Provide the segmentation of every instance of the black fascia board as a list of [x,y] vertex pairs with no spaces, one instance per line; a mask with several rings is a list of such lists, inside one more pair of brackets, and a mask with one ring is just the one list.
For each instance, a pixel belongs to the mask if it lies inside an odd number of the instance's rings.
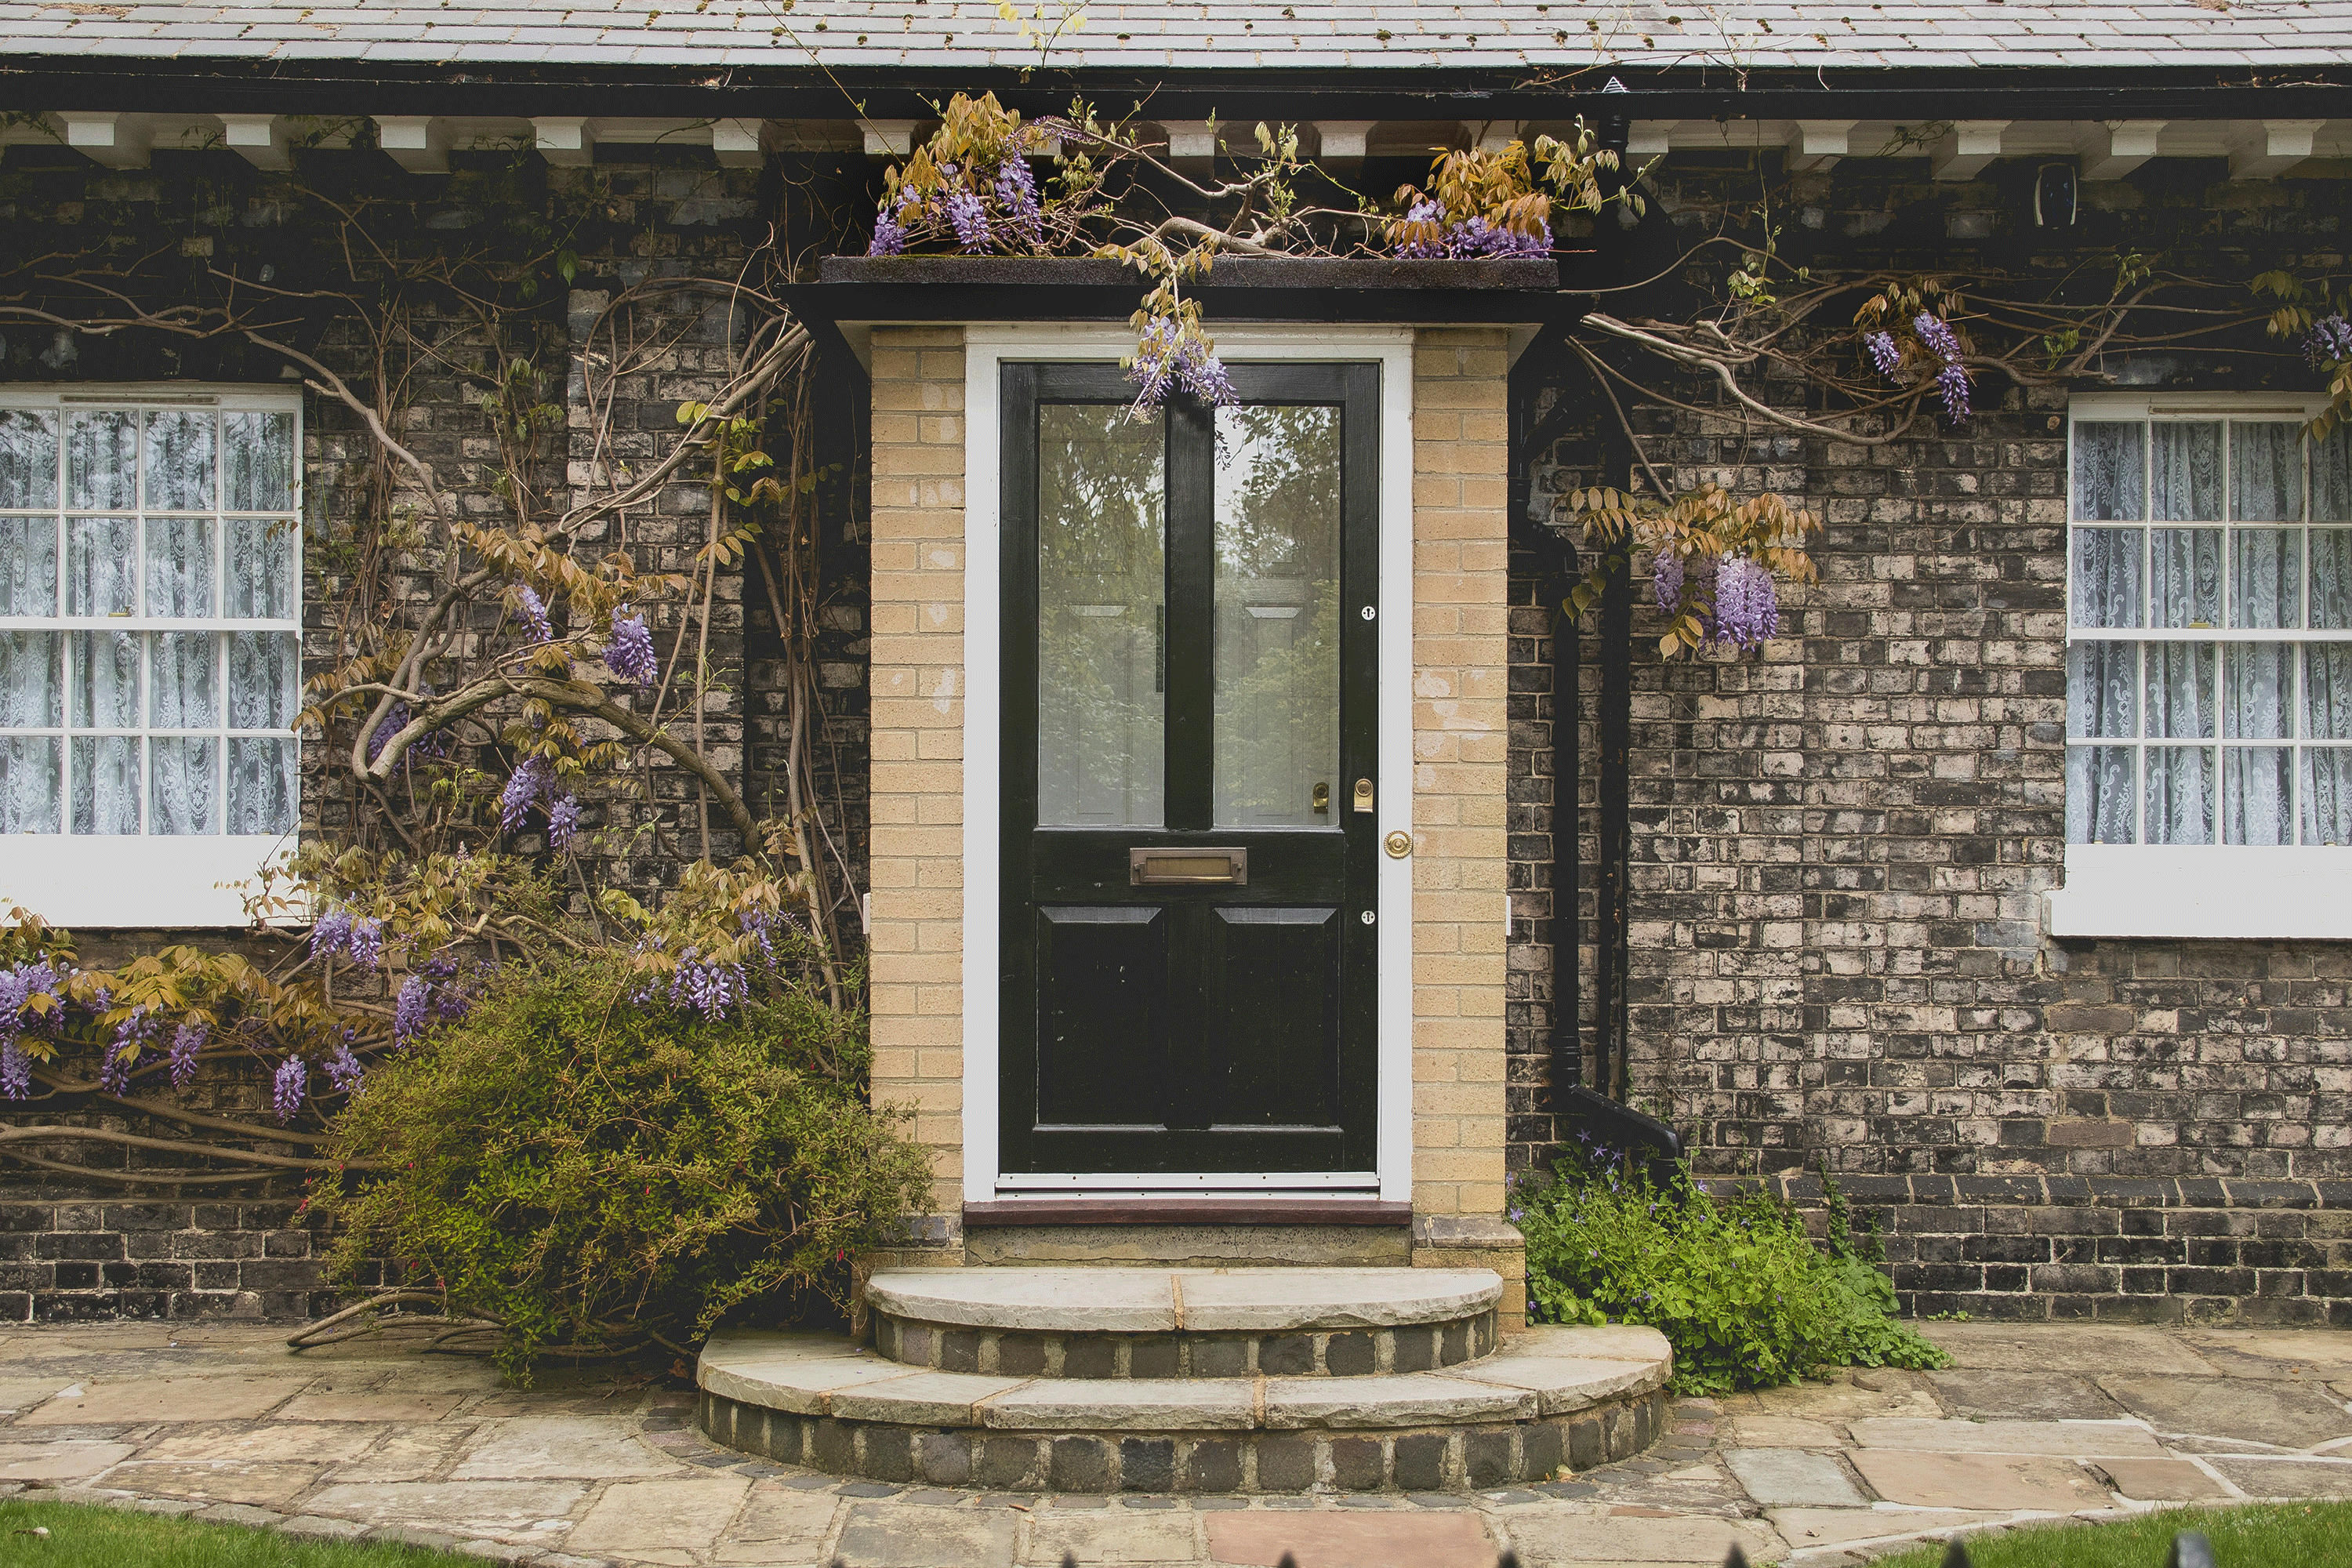
[[[1129,69],[1014,71],[926,68],[893,72],[820,72],[805,65],[674,68],[577,63],[411,65],[362,62],[0,56],[0,97],[27,109],[102,111],[135,105],[152,113],[267,112],[333,118],[380,113],[524,117],[579,112],[583,95],[593,92],[598,113],[646,117],[798,119],[923,118],[950,93],[990,91],[1030,114],[1064,111],[1075,90],[1113,114],[1139,105],[1145,118],[1257,120],[1567,119],[1583,110],[1649,120],[1843,118],[1914,123],[1986,117],[2030,120],[2341,118],[2352,113],[2352,65],[2266,69],[2225,66],[1760,69],[1739,76],[1721,68],[1594,68],[1556,71],[1365,68],[1306,71],[1223,68],[1139,73]],[[1600,102],[1601,88],[1613,75],[1626,89]]]

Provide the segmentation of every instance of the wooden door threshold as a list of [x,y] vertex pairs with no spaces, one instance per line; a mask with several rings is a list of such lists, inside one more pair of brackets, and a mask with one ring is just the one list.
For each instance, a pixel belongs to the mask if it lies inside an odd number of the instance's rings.
[[961,1214],[966,1229],[1024,1226],[1134,1226],[1156,1225],[1410,1226],[1412,1218],[1411,1204],[1359,1198],[1261,1198],[1245,1195],[1205,1196],[1189,1195],[1166,1197],[1052,1197],[1019,1198],[964,1204]]

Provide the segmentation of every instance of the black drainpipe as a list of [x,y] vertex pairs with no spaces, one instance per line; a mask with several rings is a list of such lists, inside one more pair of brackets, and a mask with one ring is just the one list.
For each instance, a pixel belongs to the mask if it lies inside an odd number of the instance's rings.
[[[1665,1184],[1684,1151],[1679,1136],[1666,1124],[1622,1103],[1628,1089],[1627,999],[1629,956],[1630,787],[1633,579],[1630,552],[1608,573],[1599,606],[1600,689],[1597,694],[1598,789],[1597,947],[1594,980],[1596,1089],[1581,1082],[1576,920],[1578,809],[1576,788],[1581,763],[1576,725],[1580,658],[1575,625],[1563,615],[1554,644],[1554,1020],[1551,1058],[1555,1136],[1563,1139],[1580,1132],[1607,1146],[1646,1154],[1654,1178]],[[1612,113],[1601,120],[1601,145],[1619,155],[1621,170],[1604,177],[1611,195],[1622,186],[1630,117]],[[1622,431],[1604,441],[1604,475],[1623,475],[1629,489],[1634,455]],[[1573,544],[1560,541],[1563,581],[1574,582],[1577,558]],[[1613,211],[1596,226],[1602,237],[1622,232]],[[1622,276],[1626,247],[1621,238],[1611,245]],[[1609,91],[1625,90],[1612,78]]]

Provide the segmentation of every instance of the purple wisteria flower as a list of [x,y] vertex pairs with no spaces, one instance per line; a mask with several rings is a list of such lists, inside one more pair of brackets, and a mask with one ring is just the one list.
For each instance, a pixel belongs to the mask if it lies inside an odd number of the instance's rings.
[[313,959],[320,959],[341,952],[347,942],[352,919],[348,910],[331,906],[315,918],[310,935],[310,952]]
[[499,825],[502,831],[511,833],[519,827],[526,812],[551,789],[553,779],[551,765],[544,756],[533,755],[524,759],[515,769],[501,794]]
[[1743,648],[1759,646],[1777,636],[1781,626],[1776,590],[1769,569],[1750,556],[1731,556],[1723,561],[1717,571],[1711,640]]
[[2352,323],[2341,313],[2316,320],[2304,339],[2303,347],[2308,363],[2315,369],[2324,364],[2352,360]]
[[1882,375],[1891,377],[1901,363],[1901,355],[1891,332],[1882,331],[1865,335],[1863,341],[1864,347],[1875,367]]
[[1197,332],[1190,331],[1173,318],[1161,317],[1149,322],[1140,335],[1127,378],[1139,388],[1135,406],[1139,411],[1160,407],[1171,391],[1180,386],[1202,401],[1216,405],[1228,405],[1238,401],[1225,367]]
[[0,1039],[0,1095],[10,1100],[24,1100],[29,1095],[31,1063],[17,1037],[13,1034]]
[[558,851],[569,849],[580,828],[581,806],[575,795],[566,794],[550,802],[546,808],[550,845]]
[[308,1091],[309,1072],[306,1065],[299,1056],[289,1056],[274,1074],[271,1098],[274,1113],[281,1124],[289,1121],[299,1110]]
[[409,723],[411,717],[410,710],[405,702],[395,702],[370,738],[367,752],[368,760],[373,763],[394,736]]
[[1948,362],[1958,361],[1961,356],[1961,348],[1956,334],[1948,323],[1931,313],[1923,312],[1915,318],[1913,326],[1922,342],[1939,357]]
[[126,1091],[130,1077],[152,1053],[154,1038],[161,1029],[162,1020],[152,1009],[142,1005],[116,1026],[111,1045],[101,1054],[99,1077],[101,1089],[119,1098]]
[[1015,156],[1006,158],[999,169],[994,184],[996,198],[1008,215],[1007,221],[1017,236],[1033,245],[1042,244],[1042,210],[1033,174],[1025,158]]
[[323,1066],[333,1091],[353,1096],[359,1093],[364,1083],[364,1068],[346,1042],[339,1042],[324,1059]]
[[[413,715],[406,701],[395,701],[370,738],[367,756],[372,763],[399,732],[409,725]],[[403,753],[403,767],[415,757],[436,758],[446,756],[448,731],[445,729],[430,732],[411,742]],[[421,689],[420,695],[431,696],[434,689],[427,685]]]
[[169,1049],[170,1077],[175,1088],[184,1087],[194,1072],[198,1056],[209,1038],[209,1028],[200,1022],[182,1023],[174,1031]]
[[433,984],[425,974],[413,973],[403,981],[396,996],[394,1021],[394,1035],[396,1045],[404,1047],[414,1044],[423,1034],[428,1024]]
[[[1539,223],[1536,234],[1521,233],[1480,216],[1446,225],[1435,238],[1409,239],[1399,244],[1394,254],[1404,259],[1469,259],[1488,257],[1549,256],[1553,237],[1548,224]],[[1407,223],[1438,225],[1445,216],[1438,202],[1425,198],[1411,205],[1405,219]]]
[[1654,593],[1657,607],[1662,614],[1674,615],[1678,611],[1686,574],[1686,561],[1681,554],[1661,550],[1653,557]]
[[533,642],[544,644],[551,640],[552,631],[544,603],[535,590],[527,584],[518,590],[517,614],[528,625]]
[[1968,373],[1963,365],[1956,362],[1947,363],[1937,374],[1936,384],[1943,402],[1948,421],[1955,425],[1965,422],[1971,417],[1970,393],[1971,389]]
[[903,254],[907,242],[907,231],[895,216],[886,213],[877,216],[867,255],[877,257],[892,257]]
[[979,195],[967,190],[957,190],[947,195],[945,203],[948,217],[956,231],[961,247],[967,252],[980,252],[987,249],[992,237],[986,205]]
[[658,680],[658,661],[646,618],[624,605],[616,607],[612,615],[610,640],[603,657],[605,664],[614,674],[640,687],[651,687]]

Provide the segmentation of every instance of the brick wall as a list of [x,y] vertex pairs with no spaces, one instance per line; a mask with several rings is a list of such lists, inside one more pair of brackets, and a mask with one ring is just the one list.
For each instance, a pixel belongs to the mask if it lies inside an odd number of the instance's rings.
[[873,1093],[876,1102],[906,1104],[917,1111],[910,1135],[932,1153],[937,1213],[961,1214],[962,1129],[962,740],[967,678],[963,653],[964,355],[960,327],[877,328],[872,342],[872,926]]
[[[1795,493],[1825,516],[1820,584],[1789,604],[1785,635],[1761,652],[1660,665],[1646,607],[1634,622],[1630,1029],[1632,1098],[1684,1131],[1703,1172],[1769,1177],[1803,1201],[1812,1189],[1789,1173],[1828,1163],[1858,1203],[1887,1210],[1894,1275],[1907,1301],[1999,1316],[2200,1314],[2352,1321],[2345,1202],[2352,1194],[2352,950],[2318,942],[2057,942],[2040,935],[2040,894],[2062,875],[2065,389],[2020,390],[1988,374],[1965,428],[1924,420],[1898,441],[1869,447],[1801,438],[1719,413],[1704,385],[1671,389],[1700,412],[1635,408],[1646,454],[1685,485],[1706,479]],[[2229,280],[2276,265],[2341,266],[2338,179],[2231,183],[2219,162],[2087,187],[2078,230],[2034,231],[2017,170],[1997,163],[1980,182],[1933,183],[1916,166],[1872,162],[1797,179],[1784,189],[1790,263],[1904,271],[2109,269],[2119,249]],[[1543,921],[1522,928],[1513,966],[1514,1165],[1539,1161],[1551,1131],[1539,1108],[1550,940],[1549,648],[1528,557],[1514,584],[1514,881]],[[2258,332],[2218,353],[2108,357],[2122,384],[2227,389],[2315,384],[2292,352],[2264,360]],[[1615,420],[1580,374],[1559,384],[1581,406],[1533,473],[1536,512],[1570,485],[1606,478],[1600,433]],[[1583,973],[1592,973],[1599,645],[1588,622],[1581,642]],[[1679,237],[1738,194],[1731,174],[1675,160],[1658,185],[1655,221]]]
[[1413,374],[1413,864],[1412,1018],[1413,1207],[1421,1215],[1499,1215],[1504,1200],[1504,900],[1507,873],[1505,832],[1507,496],[1507,342],[1499,329],[1444,329],[1417,333]]

